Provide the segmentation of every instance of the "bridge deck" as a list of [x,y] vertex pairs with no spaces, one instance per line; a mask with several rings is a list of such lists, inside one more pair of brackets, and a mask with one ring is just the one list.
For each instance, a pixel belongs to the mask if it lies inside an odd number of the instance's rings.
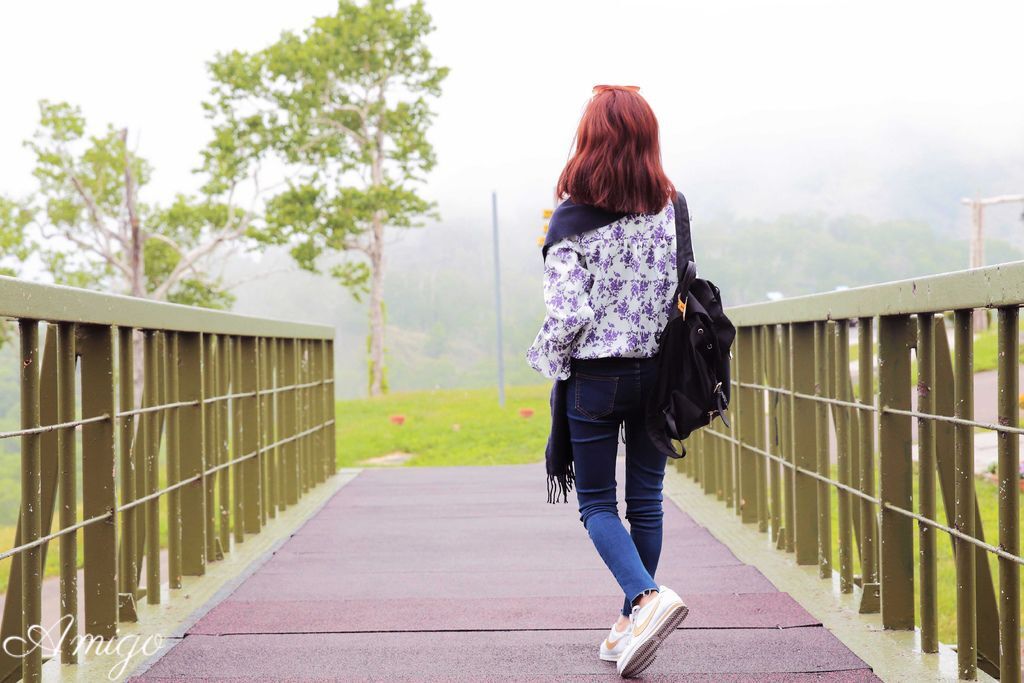
[[[132,680],[322,679],[432,680],[587,680],[617,677],[614,664],[598,660],[597,649],[621,606],[622,596],[581,526],[572,495],[568,505],[545,504],[542,464],[520,466],[366,469],[335,495],[247,579],[188,629],[184,638]],[[691,607],[690,615],[643,676],[644,680],[733,681],[878,681],[866,665],[787,594],[778,591],[757,569],[742,562],[666,497],[664,551],[656,579],[678,591]]]

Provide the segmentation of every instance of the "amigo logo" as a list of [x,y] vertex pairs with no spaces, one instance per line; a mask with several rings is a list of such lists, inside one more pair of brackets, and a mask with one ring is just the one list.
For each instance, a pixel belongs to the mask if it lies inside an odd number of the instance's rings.
[[[130,661],[137,655],[151,656],[158,651],[163,641],[163,636],[159,634],[151,634],[144,637],[137,634],[130,634],[107,640],[101,637],[87,634],[74,636],[74,651],[77,657],[91,652],[97,656],[119,658],[108,672],[108,678],[113,681],[121,677],[125,672]],[[35,623],[29,627],[26,638],[19,636],[10,636],[3,641],[3,649],[9,656],[21,658],[38,648],[42,650],[44,656],[56,656],[68,636],[68,631],[71,625],[71,615],[66,615],[49,629]]]

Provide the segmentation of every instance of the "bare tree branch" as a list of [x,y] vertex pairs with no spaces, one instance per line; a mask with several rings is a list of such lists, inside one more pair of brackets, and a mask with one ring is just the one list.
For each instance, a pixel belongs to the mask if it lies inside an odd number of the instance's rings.
[[84,185],[72,169],[65,167],[64,169],[76,192],[85,204],[89,218],[89,222],[96,232],[107,237],[115,240],[124,245],[124,241],[122,237],[110,229],[104,224],[98,208],[95,202]]
[[172,271],[167,277],[156,289],[153,294],[154,298],[164,299],[169,291],[188,270],[194,270],[198,261],[214,252],[220,245],[243,236],[250,221],[246,218],[241,221],[238,227],[231,229],[224,229],[211,236],[210,240],[197,246],[183,255]]
[[165,235],[158,233],[147,231],[145,231],[145,239],[152,239],[166,244],[174,249],[179,253],[182,253],[182,248],[176,241]]
[[73,235],[70,231],[64,230],[59,230],[61,236],[86,251],[97,254],[109,264],[117,269],[130,279],[130,271],[127,265],[120,259],[119,259],[111,252],[99,247],[95,244],[87,242]]

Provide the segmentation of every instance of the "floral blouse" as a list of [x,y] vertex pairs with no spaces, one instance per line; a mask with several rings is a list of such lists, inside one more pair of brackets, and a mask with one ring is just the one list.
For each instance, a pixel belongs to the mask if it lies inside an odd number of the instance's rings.
[[624,357],[651,357],[658,351],[657,337],[667,322],[677,281],[674,207],[670,201],[659,214],[629,214],[606,226],[554,243],[549,247],[544,264],[544,296],[547,312],[543,324],[527,354],[528,363],[547,378],[568,379],[571,358]]

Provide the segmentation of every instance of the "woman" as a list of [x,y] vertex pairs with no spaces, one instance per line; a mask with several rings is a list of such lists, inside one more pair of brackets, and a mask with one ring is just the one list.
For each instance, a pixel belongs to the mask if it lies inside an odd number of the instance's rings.
[[[666,324],[677,280],[673,197],[677,193],[661,166],[657,119],[637,88],[630,86],[596,86],[576,132],[576,149],[558,179],[557,194],[565,200],[552,217],[544,253],[546,319],[527,355],[529,364],[547,377],[563,382],[571,453],[569,487],[574,477],[581,520],[599,553],[626,595],[621,613],[598,651],[601,659],[617,662],[618,673],[629,678],[649,667],[661,643],[685,617],[688,609],[674,591],[653,581],[662,546],[662,487],[667,457],[654,446],[644,428],[645,402],[654,385],[658,334]],[[625,516],[631,524],[628,533],[618,515],[615,474],[619,427],[623,428],[626,453]]]

